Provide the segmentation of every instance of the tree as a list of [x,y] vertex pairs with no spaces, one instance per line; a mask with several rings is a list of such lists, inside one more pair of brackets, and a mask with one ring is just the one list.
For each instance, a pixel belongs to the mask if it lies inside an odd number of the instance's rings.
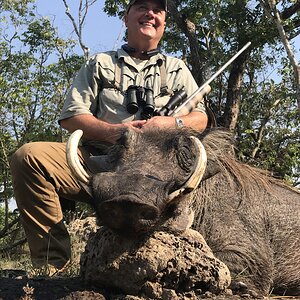
[[[1,56],[0,82],[0,204],[4,202],[4,219],[0,229],[0,238],[5,238],[16,230],[18,215],[12,215],[9,209],[9,202],[13,197],[12,185],[9,168],[9,160],[11,155],[23,144],[29,141],[43,140],[60,141],[64,140],[64,134],[58,125],[57,120],[67,91],[75,74],[83,62],[83,57],[75,54],[73,50],[75,42],[71,40],[64,40],[59,37],[50,19],[36,16],[33,12],[35,8],[31,1],[10,1],[1,3],[6,10],[2,11],[1,17],[5,25],[1,30],[0,52]],[[18,240],[15,244],[11,239],[12,244],[18,245]]]
[[[214,112],[219,125],[226,127],[235,133],[237,141],[237,156],[243,161],[271,171],[273,175],[291,182],[295,186],[300,186],[300,173],[299,158],[300,154],[299,87],[299,67],[293,57],[297,49],[293,48],[293,40],[299,33],[299,0],[293,3],[285,1],[276,4],[271,1],[247,1],[243,0],[217,1],[168,0],[169,8],[166,33],[160,47],[166,52],[181,58],[187,63],[199,85],[207,79],[248,41],[252,41],[252,47],[242,55],[220,76],[212,84],[212,91],[206,100]],[[84,42],[82,34],[89,9],[97,0],[78,0],[78,19],[74,18],[68,9],[68,2],[63,0],[67,14],[72,24],[85,57],[73,53],[76,41],[60,39],[52,20],[35,14],[34,0],[0,0],[1,9],[0,48],[1,59],[0,68],[0,203],[5,203],[0,214],[0,238],[5,244],[18,245],[18,241],[25,242],[18,234],[18,216],[9,211],[9,201],[13,198],[12,184],[9,172],[9,158],[18,147],[29,141],[41,140],[62,141],[65,137],[57,123],[57,119],[68,88],[76,71],[89,56],[88,46]],[[128,0],[105,0],[105,11],[110,15],[117,15],[122,19]],[[284,55],[284,48],[288,53],[288,60]]]

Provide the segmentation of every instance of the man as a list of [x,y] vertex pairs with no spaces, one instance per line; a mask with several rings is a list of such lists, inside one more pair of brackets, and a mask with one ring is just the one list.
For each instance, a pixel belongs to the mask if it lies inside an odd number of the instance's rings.
[[[76,77],[65,102],[59,121],[62,127],[71,132],[77,129],[82,129],[84,133],[84,141],[80,156],[84,162],[87,151],[101,153],[109,151],[109,146],[115,143],[125,129],[129,128],[142,132],[156,128],[170,128],[186,126],[202,132],[208,123],[204,107],[202,103],[191,113],[178,119],[170,116],[153,116],[153,105],[157,109],[165,105],[173,94],[182,89],[189,95],[196,90],[197,86],[191,74],[183,62],[175,58],[164,56],[159,52],[158,45],[164,33],[167,7],[166,1],[152,0],[147,1],[137,0],[130,2],[124,17],[128,32],[128,44],[116,51],[97,54],[84,64]],[[24,145],[15,153],[11,160],[11,169],[16,200],[21,215],[31,254],[32,262],[34,267],[50,266],[54,271],[63,269],[70,259],[70,242],[68,233],[64,225],[60,202],[60,198],[78,201],[90,201],[89,197],[72,175],[66,163],[64,143],[37,142]],[[150,110],[145,108],[149,99]]]

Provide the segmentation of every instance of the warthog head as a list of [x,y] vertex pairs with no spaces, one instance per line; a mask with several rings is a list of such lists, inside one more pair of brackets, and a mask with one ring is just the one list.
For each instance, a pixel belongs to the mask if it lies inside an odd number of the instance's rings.
[[79,129],[72,134],[67,144],[67,159],[70,169],[77,179],[83,183],[92,196],[98,217],[103,224],[120,233],[135,234],[146,232],[162,226],[169,226],[176,230],[183,230],[192,225],[193,214],[189,206],[190,194],[198,185],[204,173],[207,161],[205,149],[199,139],[187,131],[153,131],[141,134],[133,131],[126,131],[108,155],[91,157],[88,163],[93,172],[86,171],[80,163],[77,153],[78,143],[83,133]]

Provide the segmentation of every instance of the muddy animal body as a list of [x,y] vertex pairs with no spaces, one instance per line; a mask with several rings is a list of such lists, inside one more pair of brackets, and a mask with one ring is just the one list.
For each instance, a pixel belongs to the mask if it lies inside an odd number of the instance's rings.
[[293,189],[255,169],[236,161],[233,154],[232,141],[228,133],[218,130],[208,131],[198,137],[202,142],[206,150],[208,159],[206,171],[199,186],[193,190],[186,189],[176,194],[189,178],[195,167],[194,163],[197,151],[190,139],[195,133],[183,130],[151,132],[140,135],[130,132],[124,135],[110,155],[101,158],[105,168],[92,175],[90,181],[90,189],[94,199],[94,204],[99,217],[103,224],[122,234],[142,234],[149,231],[165,229],[181,232],[191,225],[202,234],[215,255],[228,266],[234,280],[243,282],[250,288],[266,295],[272,290],[288,294],[300,294],[300,193]]

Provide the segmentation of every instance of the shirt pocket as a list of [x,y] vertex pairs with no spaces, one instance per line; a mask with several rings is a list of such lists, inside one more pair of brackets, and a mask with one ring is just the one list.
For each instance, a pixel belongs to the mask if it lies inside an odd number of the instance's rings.
[[99,75],[101,83],[100,87],[101,89],[108,88],[113,88],[115,85],[115,68],[113,63],[106,60],[104,60],[98,62],[100,71],[99,73],[101,73]]
[[182,74],[182,67],[178,64],[174,65],[170,65],[167,70],[167,84],[168,88],[174,92],[179,90],[183,88],[184,84],[183,85]]
[[99,108],[97,116],[98,118],[111,123],[119,123],[132,120],[133,116],[127,112],[126,105],[126,96],[115,88],[104,88],[99,94]]

